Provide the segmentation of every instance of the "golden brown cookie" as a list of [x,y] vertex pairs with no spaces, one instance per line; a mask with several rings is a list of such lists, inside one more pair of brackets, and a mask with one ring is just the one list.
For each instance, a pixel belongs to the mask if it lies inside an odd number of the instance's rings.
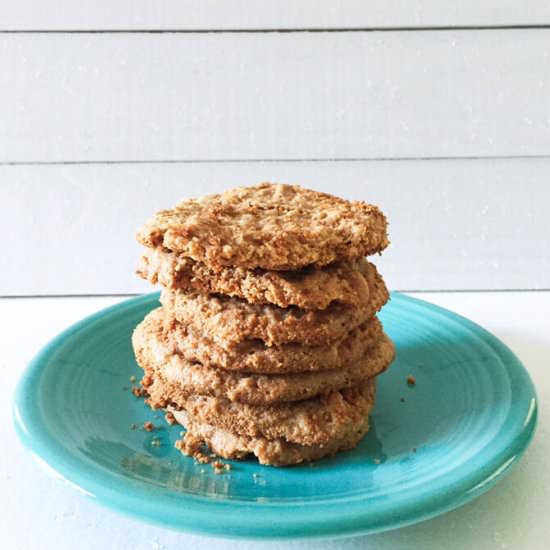
[[273,304],[283,307],[295,306],[305,309],[324,309],[334,302],[361,307],[367,304],[369,299],[368,281],[366,275],[366,262],[363,258],[353,261],[336,263],[321,268],[312,266],[294,271],[268,271],[260,269],[251,270],[242,268],[230,267],[212,268],[201,262],[158,248],[145,250],[136,273],[153,284],[159,283],[170,290],[179,290],[204,294],[220,294],[241,298],[250,303]]
[[184,410],[198,422],[207,424],[245,436],[272,439],[283,438],[289,442],[305,445],[325,444],[337,437],[345,427],[358,422],[367,415],[374,401],[375,395],[375,380],[370,379],[355,387],[333,392],[308,400],[259,406],[233,402],[223,398],[198,395],[183,396],[179,395],[166,396],[165,381],[155,372],[150,378],[147,390],[150,396],[148,402],[153,408],[173,407],[179,410]]
[[187,199],[171,209],[160,211],[142,227],[137,236],[139,242],[148,247],[162,247],[215,268],[222,266],[235,266],[249,269],[292,270],[311,265],[323,266],[339,260],[350,260],[382,251],[388,245],[386,217],[375,206],[357,201],[352,202],[330,195],[290,185],[264,183],[253,187],[242,187],[219,194],[209,195],[199,200]]
[[367,265],[367,276],[370,292],[370,300],[365,307],[355,307],[333,304],[323,310],[303,310],[294,307],[282,308],[272,305],[250,304],[244,300],[227,297],[192,294],[164,290],[161,295],[161,302],[166,310],[180,322],[191,326],[197,331],[226,349],[230,349],[245,340],[260,340],[269,346],[298,342],[309,346],[324,345],[340,340],[351,331],[372,317],[389,300],[389,294],[384,282],[372,264]]
[[178,411],[174,410],[173,414],[178,422],[187,428],[182,441],[177,445],[183,454],[194,456],[202,453],[205,445],[216,454],[227,459],[242,459],[249,455],[255,455],[260,463],[264,465],[283,466],[315,460],[334,455],[338,452],[355,447],[368,431],[368,416],[363,417],[343,428],[337,437],[322,445],[313,445],[307,446],[288,442],[283,439],[269,440],[265,438],[244,436],[203,423],[198,422],[184,411]]
[[260,341],[244,341],[230,350],[225,349],[187,325],[180,323],[171,316],[165,314],[164,308],[157,308],[147,315],[137,328],[133,337],[135,348],[145,348],[149,340],[157,338],[159,326],[162,322],[162,341],[172,353],[176,353],[188,361],[200,363],[205,366],[246,373],[259,373],[274,374],[328,370],[341,368],[359,361],[376,343],[382,336],[382,326],[376,317],[359,326],[339,341],[325,346],[306,346],[294,343],[269,347]]
[[156,320],[149,319],[149,328],[144,321],[136,330],[133,339],[135,354],[138,362],[148,376],[158,373],[163,382],[163,398],[167,401],[184,397],[193,394],[222,397],[232,401],[258,405],[307,399],[358,384],[381,373],[389,366],[395,355],[393,343],[384,335],[357,363],[328,371],[317,371],[294,374],[278,374],[272,375],[243,373],[214,368],[186,360],[171,347],[164,338],[162,317],[158,316]]

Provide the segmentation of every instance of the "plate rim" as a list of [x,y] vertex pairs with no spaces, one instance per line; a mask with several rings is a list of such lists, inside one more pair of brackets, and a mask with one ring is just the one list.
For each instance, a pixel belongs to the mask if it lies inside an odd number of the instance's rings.
[[[168,495],[152,507],[143,505],[147,485],[113,475],[113,489],[104,483],[104,474],[98,478],[95,470],[86,468],[73,453],[58,445],[43,429],[44,418],[33,410],[33,390],[49,359],[66,340],[111,315],[123,315],[129,310],[157,300],[160,293],[154,292],[128,299],[98,311],[69,326],[46,344],[31,361],[19,379],[12,404],[13,420],[20,440],[38,464],[50,474],[109,508],[128,516],[168,528],[217,537],[259,539],[315,539],[349,537],[384,531],[420,522],[456,508],[476,498],[491,488],[511,470],[529,445],[536,430],[538,411],[538,401],[535,388],[527,370],[513,352],[498,338],[476,323],[454,312],[421,299],[396,292],[390,293],[393,300],[426,308],[449,318],[472,330],[488,344],[506,367],[506,374],[515,369],[522,377],[522,391],[530,395],[530,409],[522,430],[513,437],[506,448],[484,464],[484,471],[475,470],[460,480],[460,486],[445,494],[435,496],[432,490],[419,501],[413,501],[397,510],[385,509],[375,515],[363,505],[369,500],[358,498],[346,507],[346,512],[337,514],[333,504],[309,500],[305,503],[289,503],[218,500],[205,496],[177,493],[177,501],[171,502]],[[273,523],[273,513],[282,514],[283,508],[292,510],[307,506],[307,521],[300,515],[285,514],[286,524]],[[253,511],[254,523],[242,525],[237,520],[245,514]],[[175,506],[180,513],[185,505],[185,516],[174,515]]]

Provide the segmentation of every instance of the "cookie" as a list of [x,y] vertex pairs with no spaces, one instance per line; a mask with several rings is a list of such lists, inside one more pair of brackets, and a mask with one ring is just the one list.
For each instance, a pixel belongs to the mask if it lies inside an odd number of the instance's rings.
[[166,395],[164,382],[157,372],[150,377],[147,389],[149,396],[148,402],[152,408],[172,407],[178,410],[184,410],[198,422],[207,424],[248,437],[263,437],[267,439],[277,439],[282,438],[289,442],[304,445],[326,444],[332,439],[337,438],[343,429],[367,415],[374,402],[375,394],[375,382],[372,378],[352,388],[347,388],[308,400],[259,406],[232,402],[225,398],[197,395]]
[[225,398],[232,401],[258,405],[307,399],[358,384],[383,372],[394,358],[394,346],[385,335],[356,363],[328,371],[322,371],[293,374],[278,374],[272,375],[239,373],[211,367],[186,360],[171,347],[163,338],[162,319],[157,319],[156,332],[152,329],[146,334],[141,334],[142,327],[138,327],[134,340],[134,348],[137,361],[148,376],[157,372],[165,384],[163,388],[163,397],[167,400],[194,394]]
[[213,452],[226,459],[241,459],[251,455],[256,456],[260,464],[278,466],[283,466],[316,460],[334,455],[338,452],[355,447],[368,431],[368,416],[363,417],[343,428],[337,437],[322,445],[313,445],[307,446],[288,442],[283,439],[269,440],[265,438],[244,436],[207,424],[198,422],[184,411],[173,410],[173,415],[179,423],[186,427],[186,432],[182,441],[177,444],[182,453],[191,456],[203,453],[203,446],[207,446]]
[[253,187],[242,187],[219,194],[209,195],[199,200],[187,199],[171,209],[160,211],[142,227],[137,236],[139,242],[148,247],[162,247],[212,267],[231,266],[249,269],[294,270],[310,265],[323,266],[339,260],[348,260],[381,252],[388,244],[386,218],[376,206],[357,201],[352,202],[326,194],[290,185],[264,183]]
[[145,250],[136,273],[153,284],[159,283],[170,290],[179,290],[204,294],[220,294],[241,298],[250,303],[265,304],[274,304],[284,308],[294,306],[307,310],[324,309],[334,302],[361,307],[368,303],[369,296],[366,272],[366,262],[363,258],[353,261],[336,263],[321,268],[312,266],[295,271],[268,271],[260,269],[251,270],[233,267],[223,267],[214,269],[201,262],[158,248]]
[[[142,349],[148,346],[148,341],[160,338],[170,352],[177,354],[187,361],[200,363],[204,366],[245,373],[276,374],[298,372],[310,372],[343,368],[347,365],[357,363],[382,336],[382,327],[377,318],[372,318],[355,329],[340,340],[332,344],[312,347],[294,343],[269,347],[260,341],[244,341],[230,350],[226,350],[188,325],[181,324],[171,316],[166,314],[163,308],[157,308],[147,315],[136,329],[133,336],[134,348]],[[162,334],[158,333],[162,324]]]
[[370,300],[365,307],[351,307],[338,304],[333,304],[323,310],[312,310],[308,311],[293,307],[284,309],[271,305],[250,304],[244,300],[228,297],[193,294],[164,290],[161,295],[161,302],[167,311],[183,324],[190,325],[197,331],[226,349],[230,349],[241,342],[248,340],[260,340],[269,346],[298,342],[308,346],[325,345],[341,339],[352,330],[372,317],[388,300],[389,294],[384,282],[372,264],[368,264],[366,271],[370,292]]

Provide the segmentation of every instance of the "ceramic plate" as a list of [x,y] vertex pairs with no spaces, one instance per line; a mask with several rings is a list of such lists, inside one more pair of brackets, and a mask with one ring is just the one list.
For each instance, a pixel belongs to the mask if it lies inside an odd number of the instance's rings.
[[[141,377],[129,343],[132,330],[148,311],[158,306],[158,293],[132,299],[92,315],[61,333],[31,363],[20,382],[14,404],[15,423],[21,439],[39,463],[83,493],[116,510],[163,526],[218,536],[266,538],[293,538],[349,536],[379,531],[406,525],[440,514],[473,499],[494,485],[517,461],[531,439],[536,424],[536,397],[529,376],[509,349],[479,326],[446,310],[397,293],[379,316],[398,349],[395,364],[379,378],[377,403],[373,412],[370,432],[356,449],[309,465],[281,468],[260,466],[256,461],[232,462],[232,471],[216,476],[210,466],[199,465],[173,448],[182,427],[165,425],[161,413],[152,411],[129,391],[131,376]],[[162,427],[150,433],[140,428],[147,419]],[[409,374],[417,378],[415,387],[406,385]]]

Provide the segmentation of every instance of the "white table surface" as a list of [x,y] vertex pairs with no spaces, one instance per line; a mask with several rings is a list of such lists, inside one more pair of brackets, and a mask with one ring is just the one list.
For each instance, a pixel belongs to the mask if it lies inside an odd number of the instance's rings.
[[535,550],[550,547],[550,292],[488,292],[484,293],[425,293],[416,296],[449,308],[468,317],[486,327],[511,347],[528,369],[537,388],[540,404],[538,429],[532,444],[521,461],[506,478],[487,494],[455,511],[416,525],[377,535],[337,541],[311,542],[256,542],[205,538],[169,531],[126,518],[102,507],[49,477],[32,462],[16,438],[11,419],[11,403],[15,384],[26,364],[40,347],[67,325],[90,313],[124,299],[116,297],[68,298],[13,298],[0,300],[0,439],[2,446],[0,457],[0,548],[6,550],[31,549],[130,550],[239,549],[371,549],[526,549]]

